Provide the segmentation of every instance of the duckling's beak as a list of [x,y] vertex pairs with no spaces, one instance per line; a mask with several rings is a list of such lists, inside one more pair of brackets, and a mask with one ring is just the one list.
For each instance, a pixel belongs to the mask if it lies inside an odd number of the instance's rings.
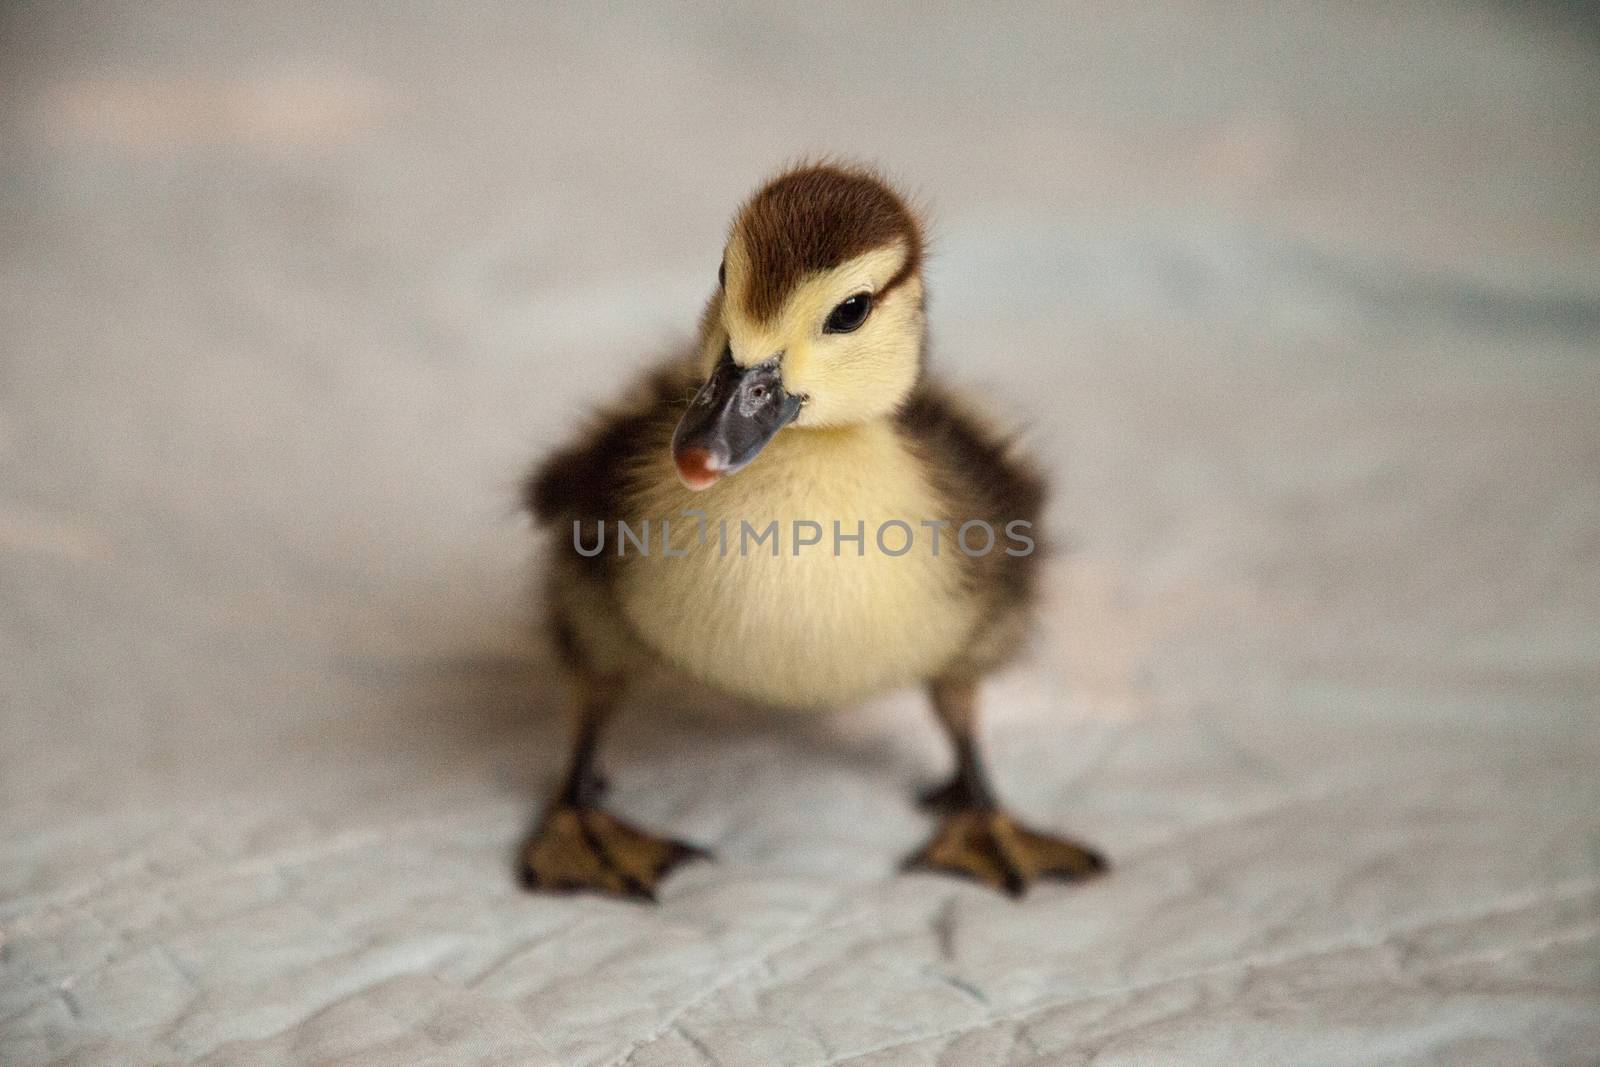
[[759,364],[741,368],[727,349],[711,375],[694,398],[675,431],[671,447],[681,481],[692,490],[705,490],[721,477],[736,472],[749,463],[781,428],[798,416],[803,399],[784,391],[780,370],[781,353]]

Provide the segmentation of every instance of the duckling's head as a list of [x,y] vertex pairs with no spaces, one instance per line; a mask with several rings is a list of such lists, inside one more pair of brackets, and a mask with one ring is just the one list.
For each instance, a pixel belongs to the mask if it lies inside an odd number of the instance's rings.
[[749,463],[780,429],[839,427],[889,415],[907,398],[921,371],[924,327],[921,232],[913,212],[882,179],[863,169],[828,164],[805,166],[780,175],[757,192],[737,215],[725,248],[716,291],[702,321],[703,360],[707,378],[674,434],[673,452],[682,481],[692,489],[702,489]]

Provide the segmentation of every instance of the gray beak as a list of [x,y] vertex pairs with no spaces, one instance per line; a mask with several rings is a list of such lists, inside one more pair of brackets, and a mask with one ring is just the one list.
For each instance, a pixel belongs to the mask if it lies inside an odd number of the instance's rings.
[[675,430],[672,443],[674,460],[682,482],[692,490],[703,490],[723,476],[737,472],[752,460],[776,433],[799,414],[803,398],[786,393],[780,374],[781,353],[759,364],[742,368],[733,361],[730,348],[725,350],[712,374],[697,394]]

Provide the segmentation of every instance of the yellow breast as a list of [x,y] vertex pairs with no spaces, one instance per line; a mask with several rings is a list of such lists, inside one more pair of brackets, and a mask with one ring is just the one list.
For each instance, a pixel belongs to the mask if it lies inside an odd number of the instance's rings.
[[[668,455],[648,471],[640,514],[649,517],[649,551],[628,540],[618,586],[622,608],[635,630],[658,654],[681,669],[729,692],[779,705],[807,707],[852,701],[894,687],[926,680],[952,659],[972,630],[976,600],[962,591],[961,561],[952,529],[936,529],[942,509],[922,470],[889,425],[874,423],[842,429],[782,431],[748,468],[697,494],[679,486]],[[671,532],[663,543],[663,519]]]

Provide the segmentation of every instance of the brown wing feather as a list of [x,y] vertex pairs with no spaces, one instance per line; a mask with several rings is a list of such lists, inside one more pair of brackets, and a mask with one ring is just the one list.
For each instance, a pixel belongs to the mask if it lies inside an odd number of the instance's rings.
[[[1013,441],[987,424],[942,387],[924,381],[898,413],[897,426],[927,464],[950,513],[945,516],[955,527],[973,518],[987,521],[995,531],[996,548],[985,556],[970,557],[972,582],[990,587],[1003,601],[1030,604],[1036,590],[1039,558],[1043,545],[1042,517],[1048,488],[1042,475],[1016,451]],[[1037,549],[1029,555],[1007,555],[1005,527],[1016,519],[1028,522]]]
[[682,358],[650,373],[628,402],[602,415],[580,440],[552,454],[536,467],[524,483],[523,502],[541,524],[549,525],[565,518],[590,521],[626,518],[626,491],[643,449],[659,447],[664,434],[669,434],[694,393],[693,365]]

